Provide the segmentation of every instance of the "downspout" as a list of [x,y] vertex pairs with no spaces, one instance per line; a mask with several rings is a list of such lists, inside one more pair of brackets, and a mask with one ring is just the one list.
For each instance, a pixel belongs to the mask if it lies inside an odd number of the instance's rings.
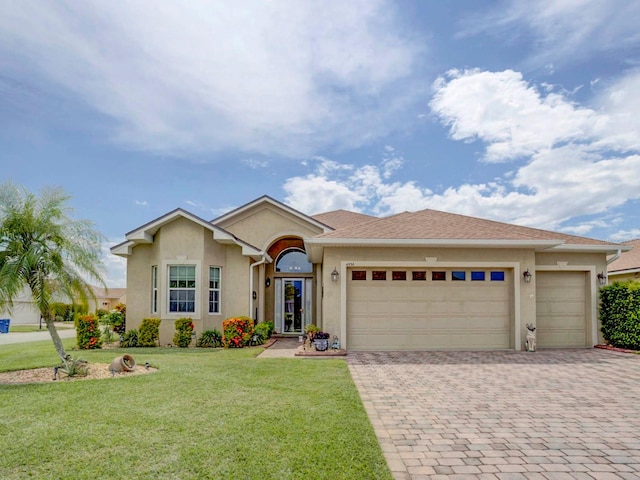
[[253,319],[255,301],[253,297],[254,287],[254,268],[258,266],[266,263],[268,257],[264,252],[262,258],[262,259],[250,265],[250,284],[249,288],[250,308],[248,317]]
[[606,262],[606,266],[610,264],[619,258],[620,258],[621,254],[621,249],[618,249],[617,253],[610,259],[609,258]]

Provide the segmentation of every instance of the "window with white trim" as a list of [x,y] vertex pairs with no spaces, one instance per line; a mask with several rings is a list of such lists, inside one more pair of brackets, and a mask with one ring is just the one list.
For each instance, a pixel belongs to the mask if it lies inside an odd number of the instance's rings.
[[195,313],[196,278],[196,265],[171,265],[169,268],[169,312],[176,312]]
[[158,268],[155,264],[152,268],[152,290],[151,309],[151,313],[155,314],[158,310],[157,311],[158,301]]
[[221,281],[221,267],[209,267],[209,313],[220,313],[220,303]]

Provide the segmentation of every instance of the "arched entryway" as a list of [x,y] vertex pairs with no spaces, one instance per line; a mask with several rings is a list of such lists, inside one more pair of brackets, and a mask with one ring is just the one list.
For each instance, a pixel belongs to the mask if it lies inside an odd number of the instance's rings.
[[267,307],[270,311],[276,332],[284,334],[299,335],[304,332],[306,325],[313,322],[314,274],[314,265],[309,262],[304,247],[302,238],[289,237],[277,240],[269,249],[268,254],[275,260],[269,267],[267,273],[272,280],[271,292],[267,294],[268,303]]

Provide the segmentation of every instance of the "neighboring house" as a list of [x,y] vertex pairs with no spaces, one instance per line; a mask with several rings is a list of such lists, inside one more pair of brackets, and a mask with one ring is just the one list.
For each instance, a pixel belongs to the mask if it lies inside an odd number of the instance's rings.
[[[32,297],[27,288],[14,300],[10,314],[8,310],[0,311],[0,318],[9,318],[12,324],[35,324],[40,322],[40,312],[33,304]],[[95,302],[89,298],[89,310],[94,312],[98,309],[111,310],[119,303],[126,303],[126,289],[122,288],[114,288],[108,289],[92,286],[95,298]],[[61,299],[57,301],[64,303],[70,303],[65,299]]]
[[608,275],[610,283],[617,281],[632,280],[640,280],[640,239],[636,239],[621,244],[632,248],[632,250],[622,253],[619,258],[616,259],[608,265]]
[[342,210],[308,216],[265,195],[210,222],[179,208],[126,234],[126,241],[112,248],[112,253],[127,258],[127,327],[135,329],[146,316],[161,318],[160,344],[171,344],[176,318],[192,317],[197,332],[220,327],[224,318],[245,314],[259,321],[273,321],[277,332],[299,336],[311,321],[338,338],[347,350],[523,349],[528,323],[537,325],[538,347],[588,347],[600,342],[597,309],[599,277],[605,279],[607,257],[631,247],[569,235],[430,210],[378,218]]

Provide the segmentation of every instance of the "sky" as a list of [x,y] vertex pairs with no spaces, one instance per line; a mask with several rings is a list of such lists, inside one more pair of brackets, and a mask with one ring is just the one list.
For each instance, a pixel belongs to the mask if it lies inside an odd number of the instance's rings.
[[266,194],[309,215],[341,208],[378,216],[428,208],[619,242],[640,236],[640,2],[617,0],[498,1],[350,0],[203,1],[131,0],[118,1],[0,0],[0,181],[9,180],[35,192],[46,186],[61,186],[69,195],[74,217],[92,220],[104,237],[105,278],[110,287],[126,287],[125,260],[110,254],[108,248],[124,240],[124,234],[179,207],[208,220]]

